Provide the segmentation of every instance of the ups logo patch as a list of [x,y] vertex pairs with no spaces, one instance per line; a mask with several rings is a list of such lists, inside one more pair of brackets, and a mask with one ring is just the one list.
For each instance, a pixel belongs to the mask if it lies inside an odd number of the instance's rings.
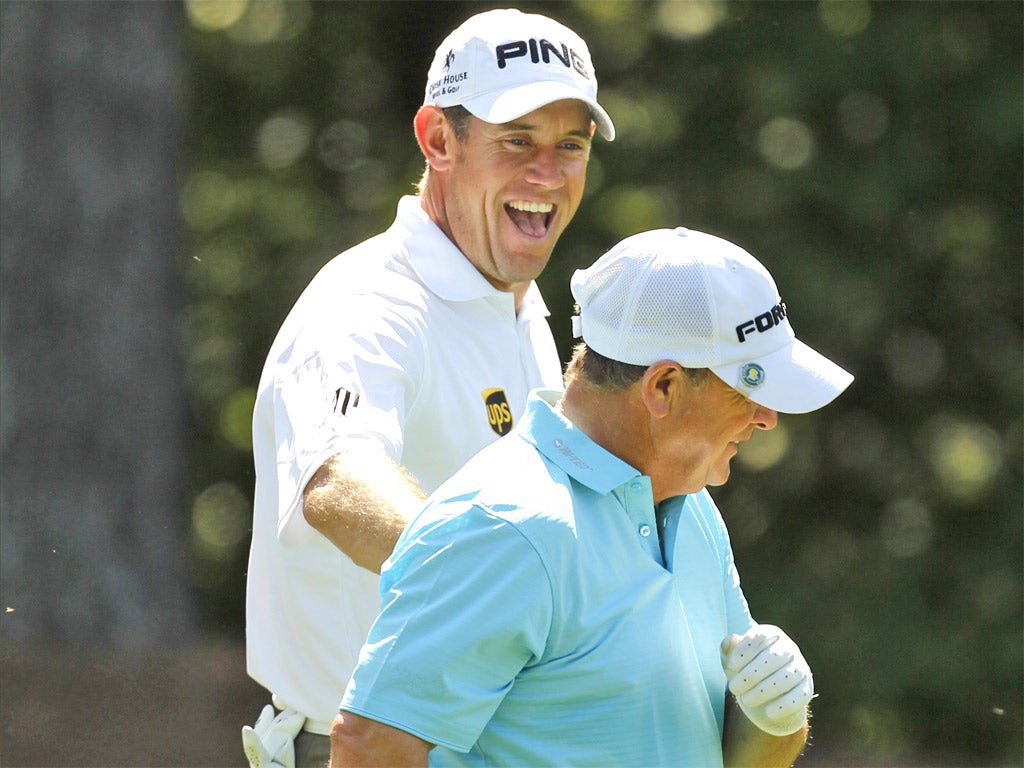
[[512,430],[513,422],[512,412],[503,388],[491,388],[483,391],[482,395],[485,405],[490,426],[498,436],[503,436]]

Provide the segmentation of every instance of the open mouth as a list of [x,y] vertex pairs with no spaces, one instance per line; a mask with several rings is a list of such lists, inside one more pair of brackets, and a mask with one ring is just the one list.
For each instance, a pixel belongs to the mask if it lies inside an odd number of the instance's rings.
[[524,201],[512,201],[505,204],[505,209],[512,221],[521,232],[532,237],[544,237],[549,230],[555,211],[555,204]]

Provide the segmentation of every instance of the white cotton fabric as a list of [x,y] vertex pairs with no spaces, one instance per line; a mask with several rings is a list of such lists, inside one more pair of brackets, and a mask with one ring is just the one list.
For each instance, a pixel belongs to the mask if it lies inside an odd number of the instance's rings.
[[490,424],[494,417],[516,420],[525,407],[529,391],[537,386],[561,387],[561,364],[546,320],[548,312],[534,284],[516,316],[512,295],[493,288],[423,212],[415,196],[401,200],[396,221],[387,231],[339,255],[323,268],[298,300],[273,343],[259,384],[253,424],[256,483],[246,605],[248,674],[274,694],[276,700],[319,722],[332,720],[370,626],[379,609],[379,576],[360,568],[306,523],[301,510],[302,490],[324,461],[342,450],[380,451],[407,467],[429,493],[499,433]]

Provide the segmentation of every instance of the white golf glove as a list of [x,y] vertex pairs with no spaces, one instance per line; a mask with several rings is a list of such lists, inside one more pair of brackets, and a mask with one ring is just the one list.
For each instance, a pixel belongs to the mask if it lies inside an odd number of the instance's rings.
[[295,768],[294,739],[301,730],[306,719],[304,715],[292,709],[285,710],[275,716],[275,709],[268,704],[263,709],[254,727],[246,725],[242,729],[242,737],[243,747],[251,768]]
[[761,730],[776,736],[783,736],[798,732],[807,721],[807,705],[814,695],[812,673],[797,645],[778,627],[771,625],[755,625],[742,636],[733,634],[724,639],[721,646],[722,665],[728,679],[729,688],[744,713]]

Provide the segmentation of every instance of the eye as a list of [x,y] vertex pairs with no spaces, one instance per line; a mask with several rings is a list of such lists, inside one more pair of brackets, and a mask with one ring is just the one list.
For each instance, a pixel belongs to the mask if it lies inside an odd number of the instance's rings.
[[589,142],[583,141],[576,139],[567,139],[560,144],[560,147],[565,150],[572,152],[587,152],[589,149]]

